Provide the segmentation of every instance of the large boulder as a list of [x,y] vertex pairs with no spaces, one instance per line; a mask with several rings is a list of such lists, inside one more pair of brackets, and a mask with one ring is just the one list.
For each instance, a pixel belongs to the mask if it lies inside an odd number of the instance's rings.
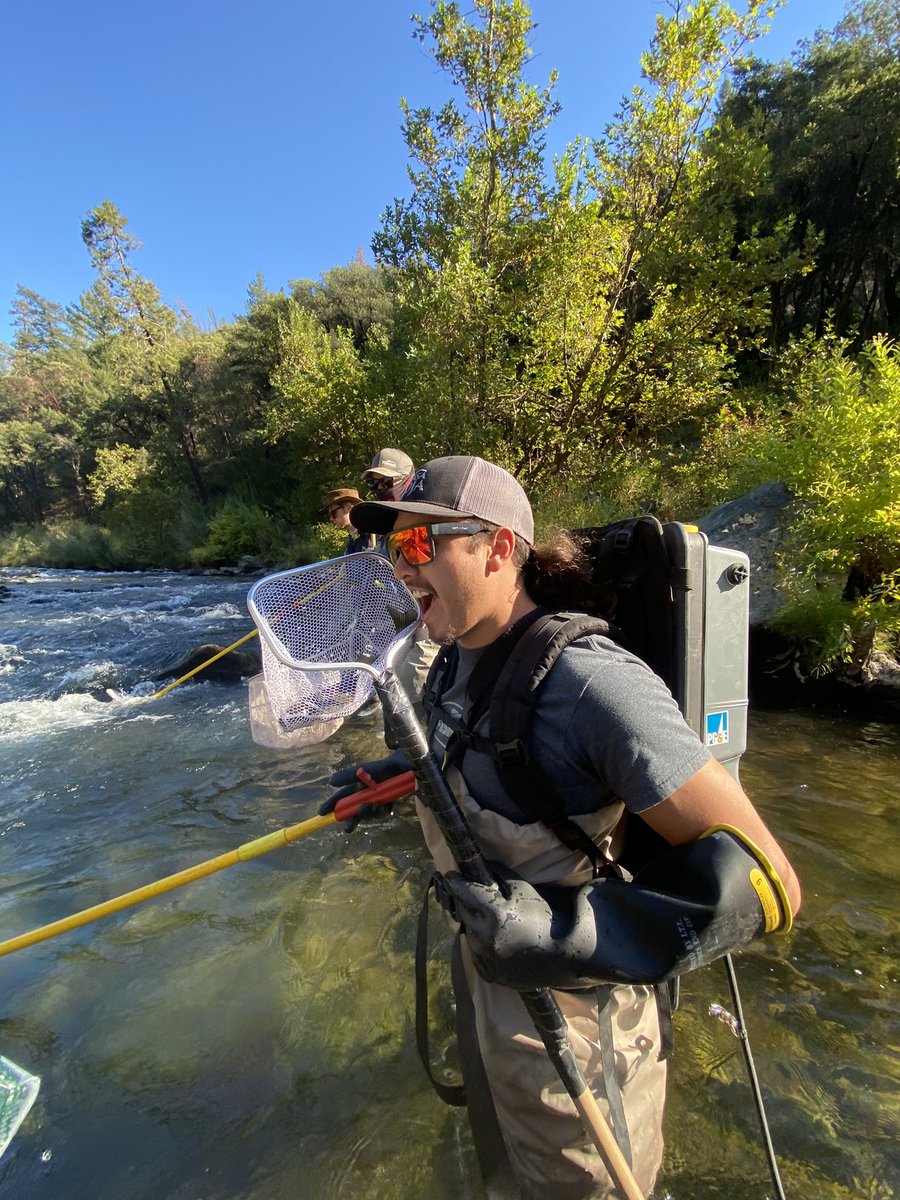
[[218,682],[237,682],[258,672],[262,668],[258,642],[245,643],[212,662],[208,662],[226,648],[215,643],[201,645],[172,665],[164,667],[153,676],[154,681],[180,678],[200,667],[204,668],[195,676],[199,680],[214,680]]
[[763,484],[747,494],[721,505],[695,522],[711,543],[747,553],[750,564],[750,691],[755,702],[828,704],[859,716],[892,721],[900,718],[900,662],[873,649],[874,622],[862,630],[850,661],[827,675],[812,678],[804,669],[798,648],[771,628],[771,620],[784,602],[778,556],[788,551],[786,532],[796,511],[793,494],[779,481]]
[[708,536],[710,543],[747,553],[750,564],[750,628],[762,625],[769,621],[783,601],[779,586],[780,578],[777,555],[783,547],[785,528],[793,517],[794,496],[781,482],[770,482],[759,486],[744,496],[723,504],[695,522],[700,530]]

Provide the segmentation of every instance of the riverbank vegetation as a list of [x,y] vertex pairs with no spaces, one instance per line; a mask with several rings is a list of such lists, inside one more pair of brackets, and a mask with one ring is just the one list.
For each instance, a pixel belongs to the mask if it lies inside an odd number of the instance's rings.
[[856,0],[837,29],[799,45],[791,61],[764,64],[751,51],[769,10],[752,0],[740,15],[719,0],[703,0],[660,17],[634,89],[606,129],[589,130],[549,165],[545,137],[557,112],[554,76],[535,84],[529,49],[531,18],[524,0],[479,0],[467,15],[441,0],[413,28],[446,76],[448,100],[439,111],[402,104],[411,187],[387,205],[368,262],[365,257],[277,292],[254,280],[243,315],[208,329],[166,302],[137,266],[139,243],[116,205],[105,199],[82,222],[82,238],[97,275],[94,284],[68,308],[21,286],[13,303],[16,333],[0,373],[0,563],[110,568],[216,565],[250,553],[274,564],[296,564],[332,551],[320,504],[326,488],[355,483],[376,448],[400,445],[419,462],[444,453],[478,453],[507,465],[530,491],[543,526],[596,524],[641,511],[686,520],[766,479],[782,478],[798,499],[784,589],[794,599],[784,618],[822,665],[848,655],[864,626],[895,640],[900,622],[900,221],[897,130],[900,126],[900,20],[896,0]]

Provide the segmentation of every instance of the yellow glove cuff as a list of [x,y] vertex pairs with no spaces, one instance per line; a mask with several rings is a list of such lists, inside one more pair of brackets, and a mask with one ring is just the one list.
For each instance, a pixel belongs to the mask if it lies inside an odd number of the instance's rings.
[[766,854],[741,830],[731,825],[724,824],[711,827],[700,836],[705,837],[720,831],[728,833],[742,843],[759,863],[759,869],[750,871],[750,881],[759,898],[763,910],[765,922],[765,932],[788,933],[793,925],[793,916],[791,906],[783,882]]

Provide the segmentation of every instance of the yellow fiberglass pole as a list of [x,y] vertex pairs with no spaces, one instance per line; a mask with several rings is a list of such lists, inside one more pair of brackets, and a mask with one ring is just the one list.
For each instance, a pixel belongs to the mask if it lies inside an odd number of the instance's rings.
[[288,828],[282,829],[247,843],[229,852],[54,922],[0,943],[0,957],[48,939],[164,893],[248,859],[285,845],[299,837],[334,823],[336,819],[332,813],[325,816],[318,816]]
[[415,791],[415,780],[409,771],[378,784],[364,787],[357,792],[342,799],[331,813],[316,816],[248,842],[231,851],[59,920],[0,943],[0,957],[49,939],[227,868],[282,847],[306,835],[349,818],[364,804],[390,803]]
[[236,641],[178,679],[158,691],[146,699],[151,701],[161,697],[180,684],[189,679],[213,663],[252,638],[258,635],[258,630],[254,628],[251,632]]

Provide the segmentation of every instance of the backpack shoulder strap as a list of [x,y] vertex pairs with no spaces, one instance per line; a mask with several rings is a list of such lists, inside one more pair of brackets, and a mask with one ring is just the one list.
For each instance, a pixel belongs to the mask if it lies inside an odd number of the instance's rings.
[[[441,711],[440,700],[454,676],[459,655],[453,646],[441,650],[433,663],[425,687],[424,702],[429,718],[429,734],[442,715],[454,729],[446,758],[458,766],[469,747],[490,755],[495,763],[499,784],[526,816],[547,826],[566,846],[587,856],[597,874],[604,865],[595,842],[566,814],[551,780],[532,762],[529,746],[530,729],[540,689],[563,649],[578,638],[591,634],[611,635],[610,624],[603,619],[582,613],[532,610],[480,659],[468,685],[466,708],[459,722]],[[485,712],[489,713],[488,736],[475,734],[474,729]]]
[[591,862],[595,876],[605,866],[597,846],[579,825],[568,817],[552,781],[532,760],[530,749],[530,730],[540,689],[563,649],[577,639],[590,634],[609,636],[610,628],[604,619],[569,612],[548,613],[534,622],[517,642],[497,680],[491,696],[489,712],[489,744],[497,765],[498,777],[507,793],[531,819],[543,822],[568,849],[584,854]]
[[578,638],[592,634],[610,637],[610,624],[604,619],[583,614],[562,611],[548,614],[533,624],[528,632],[519,639],[499,676],[490,700],[490,736],[496,747],[500,760],[522,758],[528,763],[528,736],[539,692],[549,672],[564,649]]
[[458,650],[455,644],[441,646],[430,665],[423,689],[422,704],[430,725],[432,715],[438,706],[441,697],[455,674],[458,661]]
[[481,748],[485,739],[474,734],[475,726],[486,711],[498,677],[525,631],[539,619],[547,614],[545,609],[538,608],[529,612],[486,649],[477,662],[466,689],[466,698],[460,718],[455,718],[442,708],[441,701],[455,677],[459,659],[459,652],[455,644],[441,649],[433,662],[426,681],[422,704],[428,717],[429,740],[438,720],[444,721],[453,732],[447,749],[450,761],[458,762],[467,747],[475,745]]

